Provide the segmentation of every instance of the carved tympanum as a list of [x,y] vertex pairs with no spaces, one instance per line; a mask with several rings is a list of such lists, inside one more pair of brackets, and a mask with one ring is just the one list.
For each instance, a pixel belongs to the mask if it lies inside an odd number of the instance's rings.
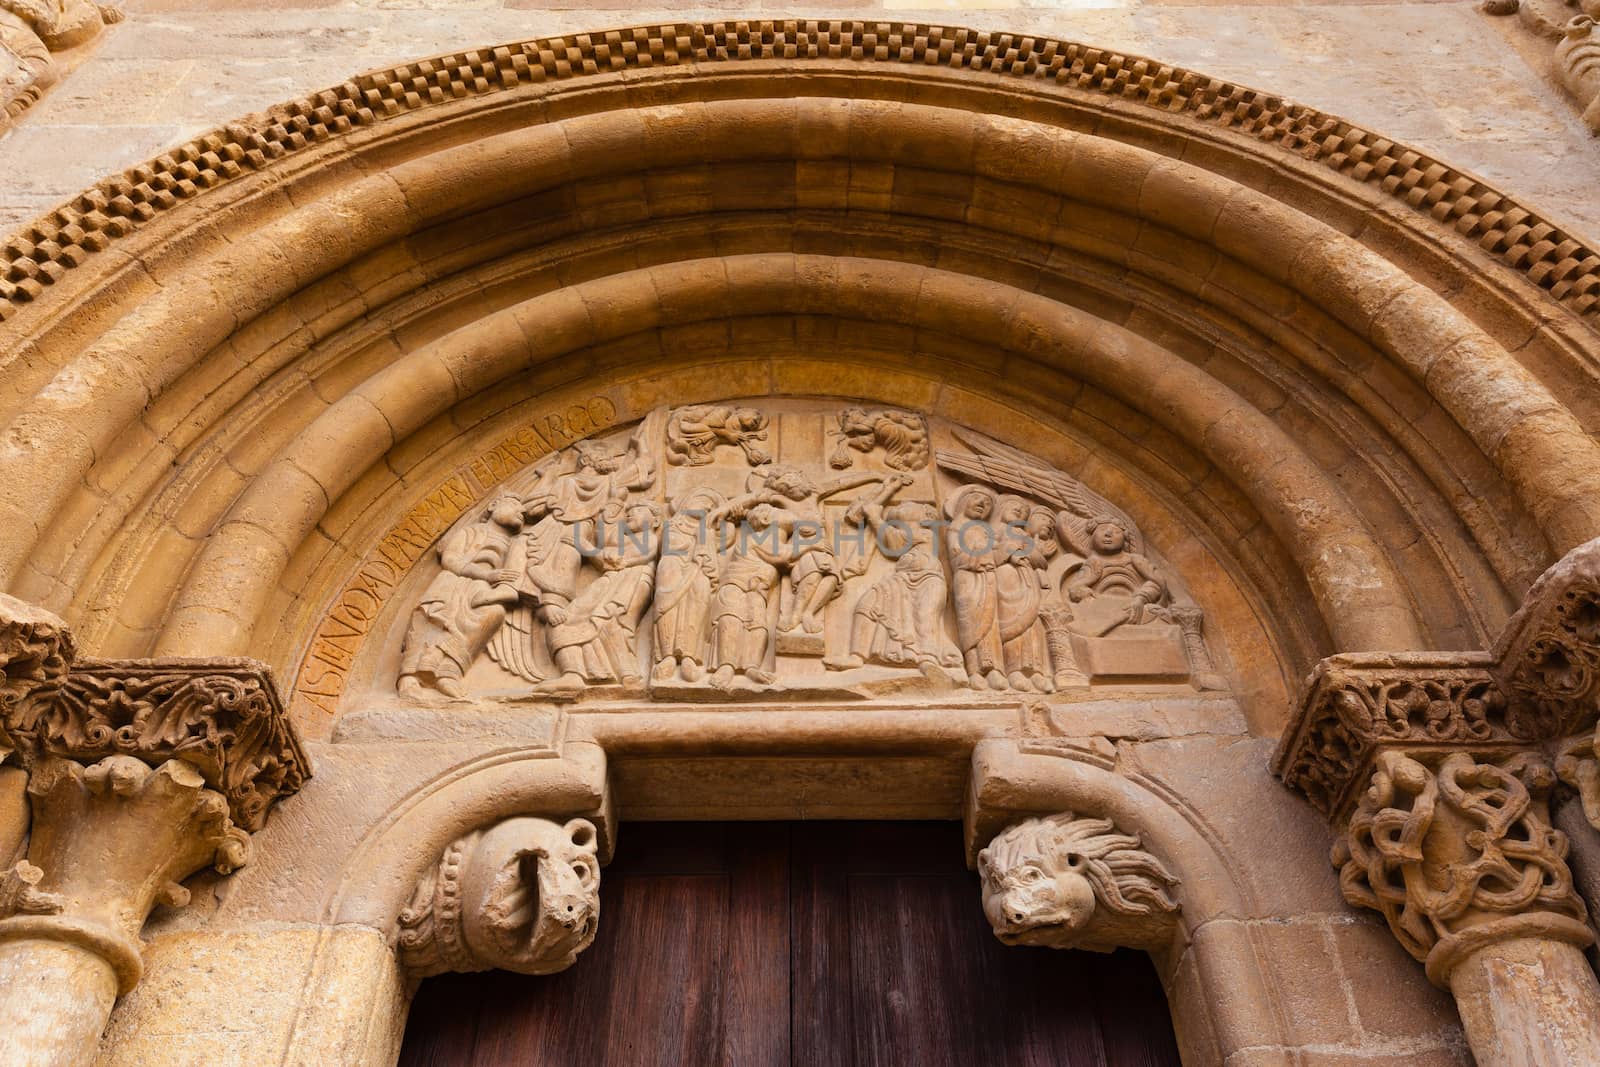
[[424,874],[398,920],[397,942],[403,964],[417,978],[449,971],[465,972],[496,968],[528,974],[547,974],[567,969],[593,940],[598,926],[600,877],[595,826],[581,818],[563,824],[536,817],[516,817],[455,840],[445,850],[435,866]]
[[1203,636],[1203,620],[1126,515],[1078,481],[1017,449],[915,412],[776,398],[749,404],[706,404],[654,412],[634,428],[572,445],[505,483],[502,492],[447,533],[436,546],[439,570],[419,596],[405,635],[397,688],[412,699],[464,698],[533,686],[533,695],[562,700],[642,696],[704,699],[721,692],[856,698],[912,690],[1039,693],[1131,678],[1221,688],[1225,683]]
[[997,835],[977,857],[985,912],[998,939],[1007,944],[1107,950],[1122,946],[1152,946],[1170,937],[1179,906],[1170,893],[1179,881],[1152,855],[1143,849],[1138,835],[1120,832],[1110,820],[1061,814],[1023,820]]
[[1393,750],[1379,755],[1371,782],[1332,853],[1345,897],[1353,905],[1379,911],[1407,952],[1425,962],[1431,980],[1445,987],[1451,970],[1465,954],[1501,939],[1550,938],[1586,945],[1593,939],[1567,863],[1568,838],[1550,824],[1547,797],[1556,777],[1542,757],[1526,752],[1490,763],[1458,750],[1430,764]]

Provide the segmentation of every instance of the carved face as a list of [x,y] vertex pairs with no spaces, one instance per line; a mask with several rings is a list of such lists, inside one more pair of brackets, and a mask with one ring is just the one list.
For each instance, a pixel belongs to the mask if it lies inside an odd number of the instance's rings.
[[1111,522],[1102,522],[1097,524],[1093,532],[1093,543],[1095,548],[1102,553],[1111,554],[1121,551],[1126,543],[1126,534],[1120,526]]
[[495,523],[510,530],[517,530],[521,528],[523,517],[523,503],[515,497],[507,495],[496,500],[492,506],[490,516]]
[[990,497],[983,493],[974,492],[968,494],[963,503],[963,516],[969,519],[981,521],[988,518],[992,509],[992,502]]
[[486,961],[503,968],[531,974],[551,973],[569,967],[596,936],[599,914],[599,877],[595,827],[585,819],[574,819],[563,825],[536,818],[517,818],[504,821],[485,833],[472,861],[491,865],[487,884],[482,887],[483,903],[476,921],[469,913],[466,935]]
[[1060,945],[1087,924],[1097,906],[1093,886],[1081,872],[1082,859],[1069,853],[1064,865],[1037,853],[997,860],[987,848],[980,857],[984,910],[998,939],[1009,945]]

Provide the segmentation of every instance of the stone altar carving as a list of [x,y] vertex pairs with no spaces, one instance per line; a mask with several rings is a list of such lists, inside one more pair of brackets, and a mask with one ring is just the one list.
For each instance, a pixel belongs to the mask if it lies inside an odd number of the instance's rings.
[[1139,836],[1120,832],[1110,820],[1060,814],[1024,820],[999,833],[978,856],[978,868],[982,883],[984,910],[998,939],[1006,944],[1108,950],[1123,946],[1153,946],[1171,936],[1179,906],[1169,892],[1179,883],[1158,859],[1142,849]]
[[85,43],[99,34],[105,26],[120,22],[124,16],[118,8],[85,0],[0,0],[0,127],[33,105],[60,76],[59,66],[52,54]]
[[449,971],[475,971],[496,968],[537,976],[564,970],[592,943],[598,927],[600,874],[595,826],[581,818],[563,824],[536,817],[516,817],[457,839],[446,848],[435,866],[424,874],[398,920],[396,939],[403,964],[415,979]]
[[413,699],[530,695],[560,701],[630,698],[717,699],[718,693],[855,699],[900,692],[1042,693],[1109,682],[1226,686],[1203,636],[1203,615],[1183,595],[1127,515],[1071,477],[1014,448],[918,413],[786,398],[657,410],[633,428],[578,442],[504,483],[501,493],[442,537],[435,552],[440,569],[421,592],[407,623],[396,685]]

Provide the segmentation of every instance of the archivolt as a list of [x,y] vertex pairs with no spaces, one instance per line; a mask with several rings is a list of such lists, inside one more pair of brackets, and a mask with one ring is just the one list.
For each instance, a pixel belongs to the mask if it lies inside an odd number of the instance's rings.
[[868,352],[879,376],[911,370],[1036,415],[1073,437],[1092,421],[1137,444],[1125,474],[1169,502],[1173,521],[1210,535],[1267,605],[1288,585],[1309,587],[1326,626],[1279,647],[1288,670],[1333,649],[1479,644],[1550,556],[1600,533],[1600,453],[1587,431],[1596,420],[1588,253],[1483,186],[1334,119],[1172,69],[1051,42],[956,32],[773,24],[750,31],[671,28],[536,43],[379,73],[229,130],[86,195],[11,253],[0,347],[7,355],[0,572],[10,589],[67,613],[98,652],[221,653],[259,648],[261,629],[298,631],[326,588],[293,588],[309,554],[326,557],[332,516],[373,505],[394,515],[425,490],[421,453],[455,447],[510,406],[571,378],[696,365],[697,343],[777,368],[807,345]]

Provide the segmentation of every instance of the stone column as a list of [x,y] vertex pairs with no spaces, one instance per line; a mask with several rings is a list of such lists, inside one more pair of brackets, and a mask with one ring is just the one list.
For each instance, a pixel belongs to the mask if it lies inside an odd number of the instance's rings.
[[25,810],[13,803],[7,853],[15,853],[19,829],[26,828],[25,858],[0,857],[0,990],[0,1063],[40,1067],[91,1063],[115,1000],[138,984],[142,971],[140,929],[155,904],[184,905],[190,896],[180,882],[206,866],[226,875],[247,861],[249,838],[278,796],[298,790],[307,768],[265,668],[251,661],[74,661],[70,638],[58,619],[0,595],[0,748],[12,750],[27,773]]
[[1558,781],[1549,756],[1549,737],[1559,725],[1540,709],[1507,697],[1493,656],[1483,652],[1332,656],[1311,676],[1298,718],[1280,748],[1276,769],[1334,822],[1337,837],[1332,856],[1347,902],[1380,913],[1403,948],[1424,964],[1429,980],[1453,993],[1476,1061],[1482,1067],[1600,1063],[1600,985],[1583,952],[1595,939],[1567,860],[1568,836],[1552,824],[1548,797]]

